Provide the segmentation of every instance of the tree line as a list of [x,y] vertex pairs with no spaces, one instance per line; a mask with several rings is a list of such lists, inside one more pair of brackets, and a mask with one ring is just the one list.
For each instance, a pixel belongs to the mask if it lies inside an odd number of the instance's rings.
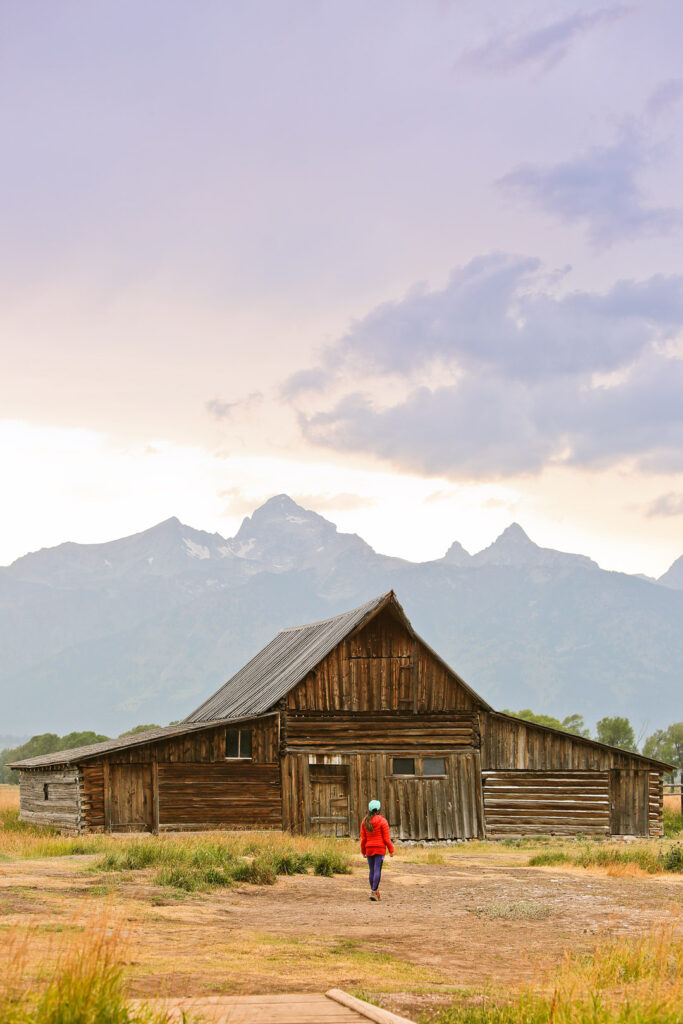
[[[0,750],[0,783],[9,784],[19,784],[19,773],[6,767],[8,763],[57,752],[63,750],[81,747],[109,740],[111,737],[91,731],[72,732],[63,736],[52,733],[45,733],[33,736],[26,742],[16,747]],[[123,733],[119,738],[159,727],[153,724],[146,724],[137,726]]]

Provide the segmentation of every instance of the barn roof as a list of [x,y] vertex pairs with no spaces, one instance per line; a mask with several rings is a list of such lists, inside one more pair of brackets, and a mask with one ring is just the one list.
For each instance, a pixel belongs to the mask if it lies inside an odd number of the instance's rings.
[[7,767],[17,769],[48,767],[75,763],[114,751],[136,747],[156,740],[167,739],[208,728],[213,725],[217,726],[245,719],[226,719],[192,724],[185,722],[126,735],[119,738],[33,757],[16,762],[9,763]]

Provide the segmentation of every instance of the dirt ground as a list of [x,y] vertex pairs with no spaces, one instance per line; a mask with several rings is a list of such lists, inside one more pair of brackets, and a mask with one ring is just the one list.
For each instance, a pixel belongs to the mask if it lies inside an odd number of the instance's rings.
[[69,932],[86,930],[105,917],[111,926],[126,932],[132,995],[186,996],[212,994],[310,991],[338,987],[376,999],[388,1008],[410,1016],[465,989],[509,988],[528,981],[540,982],[544,969],[557,963],[567,950],[589,950],[598,935],[635,932],[670,919],[683,931],[683,876],[612,877],[578,869],[528,868],[529,852],[482,843],[437,851],[444,863],[427,863],[430,854],[406,848],[385,865],[381,904],[369,901],[364,861],[357,857],[352,875],[329,878],[302,876],[279,878],[275,886],[245,886],[198,895],[178,895],[152,884],[149,871],[114,876],[92,870],[97,857],[82,857],[0,862],[0,944],[11,934],[17,939],[31,929],[30,957],[55,956]]

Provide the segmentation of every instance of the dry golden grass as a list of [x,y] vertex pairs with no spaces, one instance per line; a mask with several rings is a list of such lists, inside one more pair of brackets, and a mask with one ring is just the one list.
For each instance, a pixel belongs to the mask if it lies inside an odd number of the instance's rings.
[[[126,964],[131,961],[132,944],[120,922],[100,916],[89,928],[75,923],[70,929],[59,927],[59,941],[51,931],[47,945],[40,941],[46,932],[35,928],[9,937],[0,947],[0,1021],[4,1024],[170,1024],[170,1018],[164,1010],[152,1009],[144,1004],[132,1006],[129,1002],[126,980]],[[36,946],[43,950],[36,958]]]
[[568,954],[561,965],[552,972],[544,986],[526,987],[507,1002],[502,992],[491,991],[442,1010],[430,1019],[436,1024],[679,1024],[683,1018],[683,942],[676,936],[672,926],[659,926],[638,937],[601,938],[590,955]]
[[672,795],[664,795],[664,807],[676,812],[681,812],[681,797],[677,794]]
[[0,811],[7,810],[19,810],[19,787],[5,784],[0,784]]

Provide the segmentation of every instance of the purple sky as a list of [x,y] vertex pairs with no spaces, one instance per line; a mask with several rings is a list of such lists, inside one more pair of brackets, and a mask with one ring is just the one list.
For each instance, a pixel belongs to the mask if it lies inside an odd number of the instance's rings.
[[273,493],[284,490],[388,552],[416,558],[438,557],[455,537],[471,549],[484,546],[514,518],[540,543],[587,552],[607,567],[660,574],[683,550],[683,156],[681,144],[683,6],[676,0],[641,3],[357,2],[29,3],[0,9],[0,119],[2,167],[0,442],[4,477],[0,562],[60,540],[106,540],[174,514],[196,526],[233,534],[242,515]]

